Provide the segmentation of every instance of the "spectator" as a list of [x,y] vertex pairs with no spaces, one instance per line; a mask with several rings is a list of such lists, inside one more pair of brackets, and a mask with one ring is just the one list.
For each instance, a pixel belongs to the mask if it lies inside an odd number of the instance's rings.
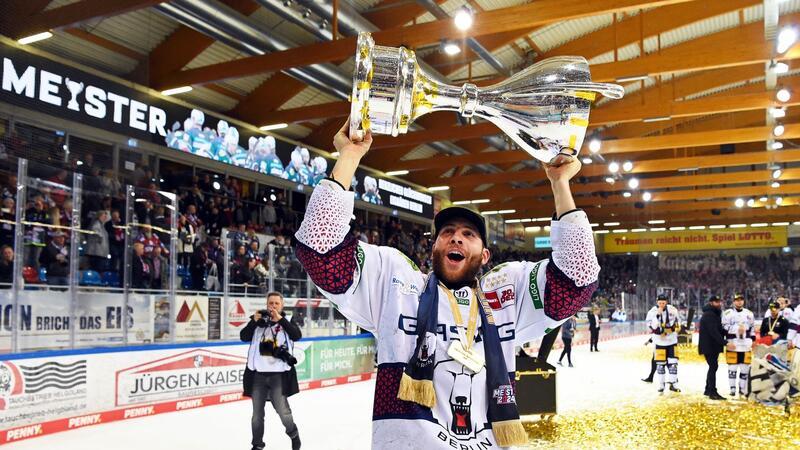
[[11,246],[13,249],[14,243],[14,235],[16,216],[15,199],[8,197],[2,199],[2,207],[0,210],[0,246],[5,245]]
[[124,255],[125,237],[125,225],[120,216],[119,209],[112,210],[110,219],[104,224],[109,240],[110,265],[109,270],[120,273],[120,265]]
[[256,259],[243,259],[243,260],[235,262],[231,267],[230,279],[232,284],[231,289],[232,292],[246,292],[247,286],[253,285],[257,285],[255,268],[256,266]]
[[179,264],[188,267],[191,257],[194,252],[197,239],[196,230],[192,224],[190,223],[185,215],[179,216],[178,227],[179,240],[178,244]]
[[153,249],[157,247],[161,247],[164,253],[168,253],[164,247],[163,244],[157,234],[154,233],[152,228],[148,227],[145,227],[142,232],[137,239],[137,242],[143,243],[145,256],[152,257]]
[[270,226],[276,223],[276,212],[272,200],[267,200],[265,204],[261,208],[261,213],[259,217],[260,223]]
[[167,258],[162,255],[162,247],[154,247],[149,259],[149,262],[152,268],[152,274],[151,289],[164,289],[169,281],[168,266],[169,266]]
[[9,287],[8,284],[12,284],[13,280],[14,256],[13,247],[4,244],[0,249],[0,285],[1,290]]
[[51,241],[42,251],[39,257],[39,262],[43,268],[47,269],[47,281],[49,285],[66,286],[69,284],[68,278],[69,272],[69,250],[65,240],[65,234],[60,231],[56,231],[53,235]]
[[26,260],[25,264],[29,266],[35,266],[42,250],[46,245],[45,241],[46,233],[45,225],[50,224],[50,215],[45,207],[45,202],[43,196],[38,195],[33,198],[33,205],[26,210],[25,220],[32,224],[27,226],[25,243],[26,249]]
[[108,211],[100,211],[96,212],[96,218],[93,222],[90,229],[92,233],[87,238],[87,242],[85,252],[89,259],[89,268],[98,272],[104,272],[107,268],[110,252],[110,245],[109,236],[105,226],[109,219]]
[[192,289],[196,291],[205,291],[205,277],[208,269],[212,263],[208,258],[208,244],[203,243],[196,247],[191,257],[190,270],[192,285]]
[[131,264],[131,278],[130,286],[135,289],[150,289],[152,284],[152,268],[147,258],[144,253],[144,245],[140,242],[135,242],[133,245],[133,254]]

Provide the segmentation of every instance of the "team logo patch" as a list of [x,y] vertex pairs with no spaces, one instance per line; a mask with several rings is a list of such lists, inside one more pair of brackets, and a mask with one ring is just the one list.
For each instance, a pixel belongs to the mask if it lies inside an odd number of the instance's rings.
[[436,347],[436,335],[431,332],[427,332],[423,338],[423,342],[417,355],[417,366],[421,368],[426,367],[434,362],[434,358]]
[[485,293],[486,300],[488,301],[490,307],[495,310],[499,310],[515,303],[516,298],[514,286],[509,284],[501,287],[499,289]]
[[454,291],[454,295],[458,304],[462,306],[469,306],[471,298],[471,289],[468,287],[464,287]]
[[502,385],[495,389],[492,396],[496,401],[498,405],[507,404],[515,404],[515,396],[511,385]]

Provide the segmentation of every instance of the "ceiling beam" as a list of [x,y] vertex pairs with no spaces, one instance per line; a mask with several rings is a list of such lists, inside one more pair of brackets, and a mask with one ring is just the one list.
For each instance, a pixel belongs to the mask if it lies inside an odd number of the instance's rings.
[[164,0],[84,0],[48,10],[46,10],[20,21],[22,25],[14,30],[15,38],[19,38],[47,31],[70,27],[89,21],[114,16],[149,7],[162,2]]
[[[596,0],[589,2],[582,0],[541,0],[536,2],[488,11],[476,14],[474,25],[466,32],[457,29],[450,18],[408,26],[401,26],[379,31],[373,34],[375,41],[381,45],[390,46],[406,45],[413,48],[447,39],[459,39],[469,36],[479,36],[517,29],[527,29],[534,26],[612,12],[622,12],[686,2],[690,0]],[[355,36],[327,42],[322,42],[264,55],[249,57],[175,73],[167,77],[156,87],[160,89],[206,83],[290,68],[347,59],[353,54],[356,42]]]

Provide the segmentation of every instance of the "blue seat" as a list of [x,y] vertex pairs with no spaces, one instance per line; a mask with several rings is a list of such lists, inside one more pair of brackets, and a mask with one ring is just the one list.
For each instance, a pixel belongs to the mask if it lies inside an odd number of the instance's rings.
[[192,288],[192,278],[190,274],[186,273],[182,278],[182,288],[185,290],[191,290]]
[[113,271],[107,271],[102,273],[102,285],[109,287],[121,287],[121,281],[118,273]]
[[38,274],[39,280],[40,282],[45,283],[47,282],[47,271],[46,267],[41,267],[39,270]]
[[103,284],[102,280],[99,273],[93,270],[85,270],[81,272],[80,284],[86,286],[102,286]]
[[176,274],[181,277],[188,275],[188,270],[186,266],[182,265],[178,264],[180,265],[177,265]]

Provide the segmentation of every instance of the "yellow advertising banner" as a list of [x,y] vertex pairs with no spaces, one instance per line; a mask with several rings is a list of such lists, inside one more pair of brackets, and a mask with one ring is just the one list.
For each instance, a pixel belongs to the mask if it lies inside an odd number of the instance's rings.
[[604,252],[609,253],[630,253],[660,251],[692,251],[782,247],[786,246],[788,240],[786,227],[762,227],[758,228],[741,228],[731,229],[674,231],[627,233],[613,233],[604,235]]

